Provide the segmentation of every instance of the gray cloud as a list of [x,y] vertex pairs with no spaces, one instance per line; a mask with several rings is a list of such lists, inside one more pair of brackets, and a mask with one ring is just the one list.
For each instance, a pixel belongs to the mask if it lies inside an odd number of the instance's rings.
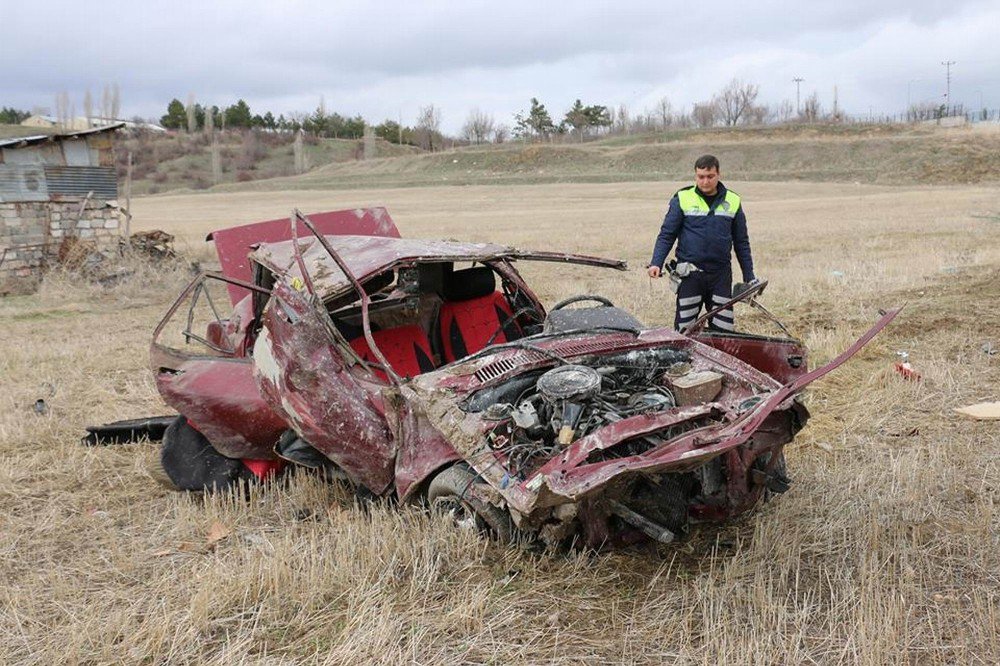
[[885,1],[874,3],[851,0],[807,7],[773,0],[692,5],[677,3],[521,2],[332,2],[130,2],[88,3],[49,0],[44,22],[32,7],[3,0],[0,15],[4,37],[0,41],[0,104],[26,107],[51,104],[56,92],[67,90],[79,101],[88,87],[96,94],[106,82],[121,84],[126,113],[159,116],[170,98],[195,93],[199,100],[223,105],[243,96],[255,110],[311,110],[323,94],[329,108],[377,119],[400,116],[411,122],[418,106],[433,102],[443,108],[446,128],[456,130],[472,106],[488,109],[504,120],[537,95],[556,113],[577,98],[611,105],[625,102],[636,111],[665,95],[679,108],[705,98],[735,75],[760,83],[765,101],[776,102],[794,95],[791,76],[806,77],[805,91],[817,90],[828,99],[837,84],[842,105],[855,112],[903,110],[908,82],[915,99],[935,96],[943,85],[942,59],[957,59],[954,93],[972,101],[978,89],[989,101],[1000,84],[996,62],[979,54],[991,52],[1000,15],[996,2]]

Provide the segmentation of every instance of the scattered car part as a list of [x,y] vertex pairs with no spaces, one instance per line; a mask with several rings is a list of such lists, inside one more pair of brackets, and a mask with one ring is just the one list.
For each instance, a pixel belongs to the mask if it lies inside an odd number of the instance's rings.
[[86,426],[88,434],[82,438],[81,443],[90,446],[137,442],[142,440],[155,441],[160,441],[169,425],[177,419],[176,415],[149,417],[118,421],[97,426]]

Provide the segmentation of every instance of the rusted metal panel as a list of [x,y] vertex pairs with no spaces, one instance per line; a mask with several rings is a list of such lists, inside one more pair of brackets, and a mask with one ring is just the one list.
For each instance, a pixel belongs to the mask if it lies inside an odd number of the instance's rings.
[[7,202],[40,202],[49,200],[49,190],[43,167],[37,164],[33,165],[21,164],[0,164],[0,201]]
[[96,160],[92,160],[91,152],[87,141],[66,141],[61,143],[65,164],[66,166],[75,167],[98,166]]
[[270,404],[280,411],[291,427],[306,441],[333,461],[351,477],[375,493],[381,494],[391,487],[396,448],[383,413],[378,384],[364,384],[352,375],[343,355],[327,324],[321,320],[317,311],[299,293],[279,282],[263,315],[263,327],[254,346],[255,377],[261,393]]
[[51,134],[41,134],[23,137],[17,137],[0,140],[0,147],[5,149],[12,148],[17,149],[50,142],[50,143],[68,139],[87,137],[91,139],[97,139],[103,135],[108,134],[124,127],[127,124],[122,121],[106,126],[84,130]]
[[50,143],[46,144],[38,145],[23,149],[4,149],[5,156],[4,162],[8,164],[39,165],[61,165],[65,164],[62,152],[59,144]]
[[112,200],[117,198],[118,194],[116,173],[112,167],[106,167],[45,166],[44,171],[50,197],[84,197],[92,191],[94,199]]
[[[252,272],[248,255],[253,247],[262,243],[276,243],[288,240],[289,260],[295,255],[291,246],[292,232],[289,217],[227,228],[214,231],[208,235],[208,240],[214,241],[222,269],[226,275],[247,281],[252,280]],[[346,235],[399,237],[399,232],[385,208],[377,207],[319,213],[308,216],[323,235]],[[301,239],[311,239],[311,234],[303,222],[297,221],[296,234]],[[231,298],[235,304],[246,294],[245,290],[232,285],[229,290]]]

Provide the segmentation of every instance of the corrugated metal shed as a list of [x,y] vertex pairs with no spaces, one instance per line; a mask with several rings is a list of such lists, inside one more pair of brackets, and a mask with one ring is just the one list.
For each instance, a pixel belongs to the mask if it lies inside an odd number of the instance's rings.
[[88,192],[93,192],[93,196],[98,199],[117,199],[117,181],[115,170],[111,167],[100,167],[44,166],[45,179],[50,197],[66,196],[71,197],[86,196]]
[[103,127],[66,133],[16,137],[0,140],[0,202],[35,202],[83,197],[92,192],[96,199],[117,199],[117,181],[111,149],[110,133],[122,127],[122,123]]

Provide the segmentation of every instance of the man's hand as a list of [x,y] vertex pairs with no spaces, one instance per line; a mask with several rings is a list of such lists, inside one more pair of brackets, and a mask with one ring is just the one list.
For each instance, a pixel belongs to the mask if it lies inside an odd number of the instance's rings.
[[661,267],[650,265],[647,269],[648,276],[651,278],[659,278],[661,275]]

